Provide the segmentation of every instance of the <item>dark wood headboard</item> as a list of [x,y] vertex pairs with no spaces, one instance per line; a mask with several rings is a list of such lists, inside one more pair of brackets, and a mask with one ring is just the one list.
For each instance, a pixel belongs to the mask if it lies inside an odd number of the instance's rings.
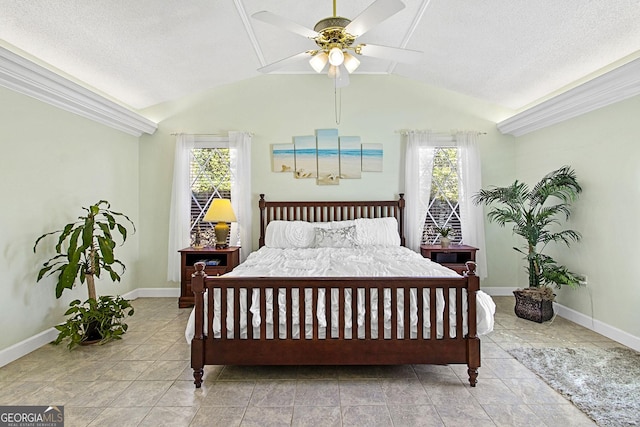
[[265,245],[265,233],[268,223],[273,220],[319,222],[340,221],[361,218],[371,218],[394,217],[398,220],[399,234],[402,246],[405,246],[404,223],[404,209],[405,205],[404,194],[400,192],[398,200],[386,201],[265,201],[264,194],[260,194],[259,206],[260,214],[260,227],[259,248]]

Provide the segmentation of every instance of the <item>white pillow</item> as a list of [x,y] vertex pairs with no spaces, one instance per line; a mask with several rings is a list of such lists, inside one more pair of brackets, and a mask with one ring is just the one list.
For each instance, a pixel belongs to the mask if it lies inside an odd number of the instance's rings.
[[345,248],[351,248],[357,246],[356,237],[356,226],[351,226],[349,227],[345,227],[334,229],[315,228],[315,239],[316,247]]
[[329,224],[331,229],[338,229],[353,226],[355,226],[355,220],[345,220],[343,221],[332,221],[327,224]]
[[[312,222],[314,223],[310,223],[313,227],[317,229],[319,228],[323,229],[327,229],[332,228],[331,224],[333,223],[331,222]],[[350,224],[353,225],[355,224]]]
[[265,236],[265,246],[275,248],[308,248],[314,246],[315,238],[315,233],[313,225],[304,221],[286,221],[277,220],[269,222],[266,229]]
[[362,246],[371,245],[400,246],[400,237],[398,231],[398,223],[395,217],[385,217],[383,218],[361,218],[355,220],[357,244]]

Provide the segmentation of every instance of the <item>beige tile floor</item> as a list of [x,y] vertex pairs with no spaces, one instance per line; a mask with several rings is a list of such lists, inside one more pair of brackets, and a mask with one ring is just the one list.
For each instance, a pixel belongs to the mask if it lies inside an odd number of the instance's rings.
[[210,366],[205,368],[205,380],[201,389],[194,389],[189,361],[189,350],[183,332],[190,309],[178,309],[174,298],[144,298],[132,301],[137,313],[129,321],[130,329],[123,340],[101,346],[81,347],[70,352],[63,346],[45,346],[0,369],[0,405],[64,405],[66,426],[258,426],[285,425],[308,426],[582,426],[594,425],[586,416],[508,354],[505,349],[526,346],[544,347],[617,346],[615,342],[559,317],[543,325],[516,318],[513,314],[513,298],[498,296],[495,331],[482,338],[482,365],[477,388],[468,387],[466,366],[409,365],[386,367],[238,367]]

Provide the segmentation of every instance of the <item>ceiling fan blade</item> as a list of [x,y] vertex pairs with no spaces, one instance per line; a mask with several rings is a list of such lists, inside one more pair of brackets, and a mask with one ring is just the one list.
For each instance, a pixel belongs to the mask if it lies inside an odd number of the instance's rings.
[[267,65],[258,69],[259,72],[265,73],[269,73],[275,71],[284,67],[288,65],[293,64],[302,60],[303,59],[311,57],[311,55],[309,52],[305,51],[280,60]]
[[356,36],[360,36],[371,29],[378,24],[403,9],[406,6],[399,0],[377,0],[355,18],[344,28],[348,33]]
[[404,63],[415,63],[421,58],[422,52],[413,50],[390,47],[378,45],[366,44],[362,44],[360,47],[360,52],[363,56],[367,56]]
[[297,23],[280,16],[267,11],[261,11],[253,14],[252,17],[260,21],[267,23],[303,36],[304,37],[313,39],[318,36],[318,33]]

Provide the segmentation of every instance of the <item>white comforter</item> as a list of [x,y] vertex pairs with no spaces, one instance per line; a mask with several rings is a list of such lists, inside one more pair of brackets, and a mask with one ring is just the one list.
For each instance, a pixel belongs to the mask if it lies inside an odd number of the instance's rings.
[[[423,277],[459,277],[456,272],[421,256],[417,253],[401,246],[366,246],[353,248],[307,248],[285,249],[265,247],[249,255],[246,261],[226,276],[256,277],[260,276],[283,277],[394,277],[402,276]],[[480,290],[477,294],[477,323],[479,336],[492,331],[495,306],[490,296]],[[255,289],[252,294],[250,308],[254,336],[258,335],[262,317],[260,313],[259,290]],[[357,293],[358,320],[357,335],[363,337],[365,315],[364,290],[360,289]],[[316,314],[319,325],[323,328],[327,326],[324,288],[320,289]],[[415,337],[417,330],[417,291],[413,289],[410,296],[411,306],[410,310],[411,335]],[[344,318],[345,336],[351,336],[351,291],[345,294],[345,309]],[[440,288],[436,293],[437,333],[441,338],[444,301]],[[390,290],[386,289],[384,296],[385,336],[389,336],[391,307]],[[425,292],[423,296],[424,318],[424,335],[430,337],[429,294]],[[278,294],[281,310],[278,332],[283,338],[286,331],[284,305],[284,290],[280,290]],[[398,335],[404,336],[402,290],[397,300]],[[371,306],[372,337],[377,338],[377,294],[373,291],[374,302]],[[338,290],[331,291],[331,325],[336,325],[338,318],[337,308]],[[219,290],[217,290],[214,323],[214,336],[220,336],[220,321]],[[186,340],[190,343],[195,332],[195,309],[190,316],[185,333]],[[272,291],[267,290],[266,320],[268,325],[273,325]],[[312,310],[308,302],[305,306],[305,335],[310,336],[311,330]],[[229,300],[227,304],[227,328],[230,337],[233,330],[233,301]],[[247,317],[246,308],[242,303],[241,313],[240,336],[246,336]],[[294,309],[292,315],[294,325],[299,325],[298,310],[299,296],[294,291],[293,300]],[[456,336],[455,316],[455,307],[450,307],[450,336]],[[467,307],[465,294],[463,294],[463,334],[467,332],[466,317]],[[306,290],[302,301],[310,301],[312,291]],[[295,339],[299,334],[299,327],[295,327],[293,335]],[[267,336],[273,336],[273,326],[267,330]],[[330,336],[337,336],[337,329],[333,328]],[[245,294],[241,294],[241,301],[246,301]],[[321,330],[320,338],[325,337]],[[452,289],[451,296],[456,294]]]

